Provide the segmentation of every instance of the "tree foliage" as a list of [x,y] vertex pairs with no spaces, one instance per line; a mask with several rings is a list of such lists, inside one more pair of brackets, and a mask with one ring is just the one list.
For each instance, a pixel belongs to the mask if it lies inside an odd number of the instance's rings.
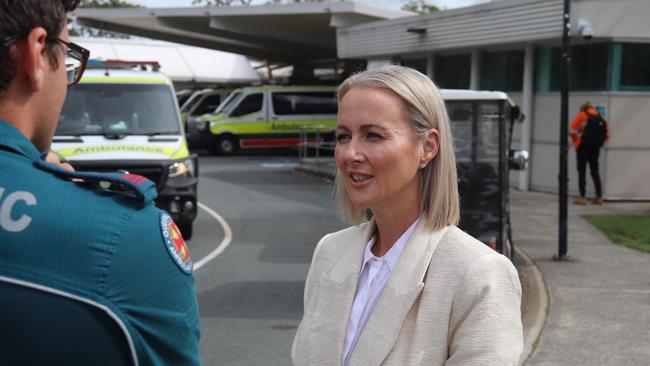
[[435,12],[441,10],[437,6],[430,4],[425,0],[408,0],[404,2],[401,8],[402,10],[416,12],[420,14],[426,14]]
[[133,4],[127,1],[119,0],[81,0],[79,7],[82,8],[133,8],[140,7],[139,5]]

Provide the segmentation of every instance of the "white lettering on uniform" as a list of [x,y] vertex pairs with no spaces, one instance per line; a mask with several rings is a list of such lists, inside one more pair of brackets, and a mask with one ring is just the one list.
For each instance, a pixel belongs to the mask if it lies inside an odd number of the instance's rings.
[[17,191],[10,194],[3,200],[2,197],[6,189],[0,186],[0,227],[5,230],[11,232],[20,232],[28,227],[32,220],[30,216],[23,214],[18,220],[12,220],[11,213],[14,206],[18,201],[24,201],[29,206],[33,206],[37,204],[36,198],[32,193],[25,191]]

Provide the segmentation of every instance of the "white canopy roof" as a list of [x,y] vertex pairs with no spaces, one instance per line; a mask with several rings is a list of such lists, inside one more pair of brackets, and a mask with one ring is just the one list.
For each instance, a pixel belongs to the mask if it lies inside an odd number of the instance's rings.
[[261,78],[252,67],[245,56],[219,51],[167,42],[142,39],[119,39],[70,37],[72,41],[90,50],[90,59],[109,60],[142,61],[157,61],[161,66],[160,71],[176,82],[214,83],[219,84],[234,83],[238,84],[259,82]]
[[211,48],[241,54],[260,59],[291,64],[328,60],[336,60],[336,28],[384,19],[391,19],[415,15],[415,13],[388,9],[346,1],[272,4],[256,6],[215,6],[172,8],[117,8],[113,9],[95,8],[77,9],[73,14],[80,25],[139,36]]

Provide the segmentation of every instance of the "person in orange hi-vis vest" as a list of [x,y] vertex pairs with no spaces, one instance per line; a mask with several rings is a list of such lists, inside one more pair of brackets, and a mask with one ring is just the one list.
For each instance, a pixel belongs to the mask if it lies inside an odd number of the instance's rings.
[[577,155],[578,180],[580,196],[575,199],[574,203],[580,205],[584,205],[588,202],[585,196],[586,186],[586,168],[588,163],[596,192],[596,196],[593,202],[598,205],[603,205],[602,188],[599,172],[599,156],[600,150],[604,143],[609,137],[610,133],[608,125],[597,110],[593,107],[589,101],[584,101],[580,107],[580,111],[575,117],[571,123],[569,133],[574,145]]

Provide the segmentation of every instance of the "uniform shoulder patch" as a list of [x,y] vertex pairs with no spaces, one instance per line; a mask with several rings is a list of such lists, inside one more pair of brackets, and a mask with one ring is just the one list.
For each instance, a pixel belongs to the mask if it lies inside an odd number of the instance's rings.
[[75,181],[75,179],[79,179],[84,183],[99,187],[105,191],[117,193],[126,193],[140,202],[142,207],[154,201],[158,194],[156,188],[156,184],[148,179],[138,175],[121,172],[106,173],[90,172],[71,171],[62,168],[54,164],[51,164],[44,160],[35,161],[35,164],[39,169],[49,172],[57,176]]
[[184,272],[188,274],[191,274],[193,270],[193,264],[190,257],[190,253],[178,227],[168,213],[162,211],[160,218],[161,231],[164,244],[174,263]]

